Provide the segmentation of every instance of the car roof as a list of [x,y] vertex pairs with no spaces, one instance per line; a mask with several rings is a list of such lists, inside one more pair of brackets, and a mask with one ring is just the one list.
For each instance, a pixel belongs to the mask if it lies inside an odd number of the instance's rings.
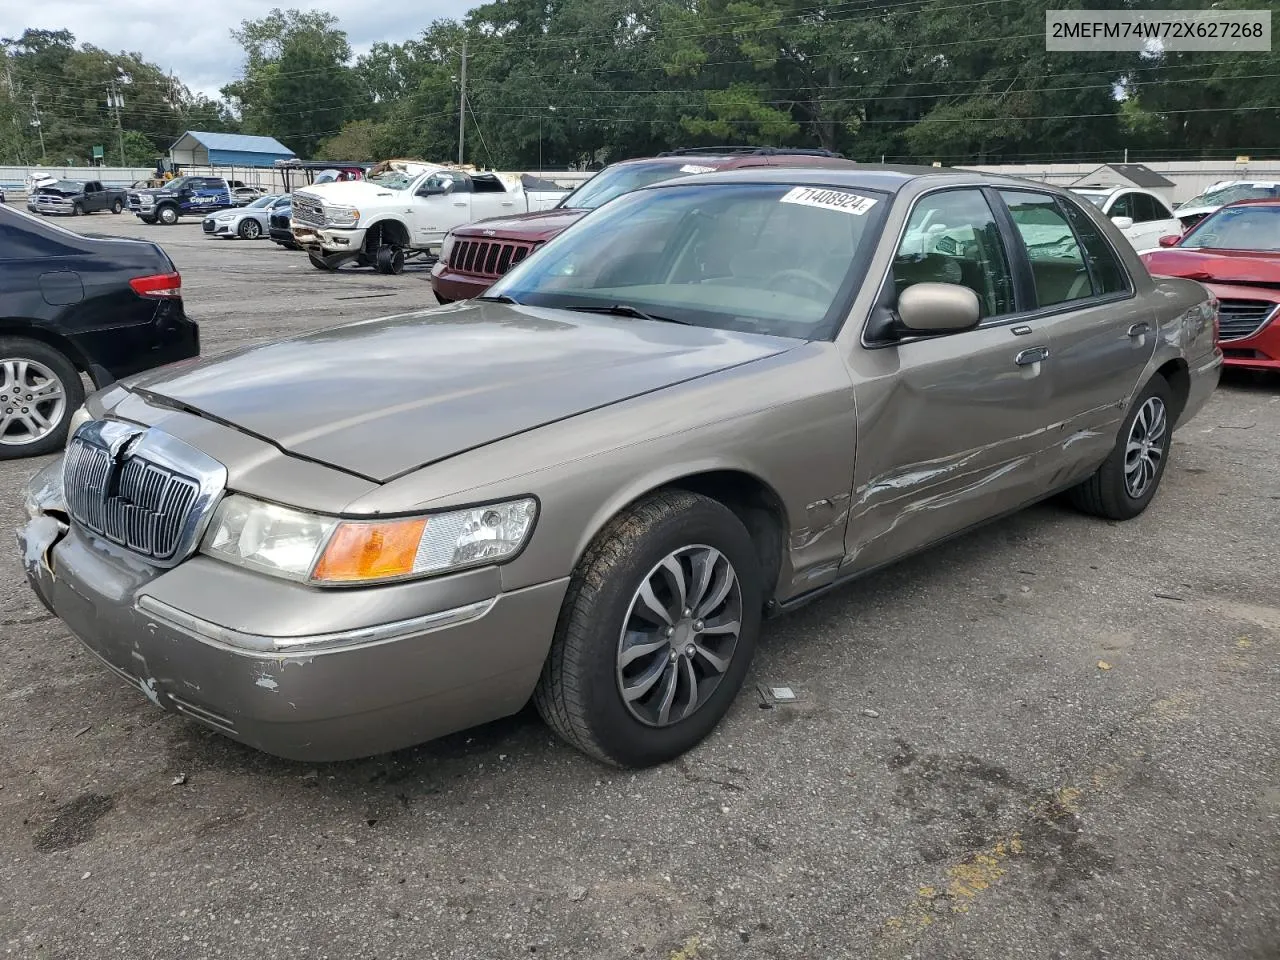
[[665,181],[640,189],[658,189],[675,185],[733,183],[803,184],[829,187],[871,189],[895,194],[911,184],[921,181],[932,181],[940,185],[986,184],[1003,187],[1027,189],[1033,188],[1061,194],[1069,193],[1063,189],[1040,181],[940,167],[903,165],[859,165],[846,167],[815,166],[759,167],[748,169],[718,171]]

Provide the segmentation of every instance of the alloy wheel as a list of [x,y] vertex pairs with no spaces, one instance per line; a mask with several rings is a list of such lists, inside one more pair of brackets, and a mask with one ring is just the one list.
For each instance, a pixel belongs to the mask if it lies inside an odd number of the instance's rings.
[[1147,399],[1140,409],[1131,426],[1126,444],[1124,467],[1126,491],[1135,500],[1139,499],[1146,493],[1158,474],[1164,455],[1164,441],[1167,428],[1167,410],[1162,398],[1153,396]]
[[709,545],[692,545],[675,550],[651,569],[633,595],[619,639],[616,667],[617,686],[630,715],[648,726],[665,727],[690,717],[708,701],[729,669],[742,630],[742,592],[734,566],[724,554]]
[[24,358],[2,358],[0,362],[0,445],[21,446],[38,442],[56,430],[63,418],[66,406],[65,388],[55,373],[48,367],[37,361]]

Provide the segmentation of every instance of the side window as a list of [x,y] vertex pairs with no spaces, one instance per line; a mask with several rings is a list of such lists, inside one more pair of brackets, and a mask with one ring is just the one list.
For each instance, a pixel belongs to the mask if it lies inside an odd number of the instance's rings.
[[1174,219],[1174,215],[1164,201],[1151,195],[1148,199],[1152,208],[1152,220],[1165,220]]
[[1130,193],[1123,193],[1114,202],[1108,212],[1108,217],[1128,217],[1137,221],[1137,218],[1133,202],[1134,198],[1134,194]]
[[1061,206],[1077,235],[1088,259],[1095,295],[1103,295],[1127,291],[1129,287],[1127,276],[1119,260],[1099,229],[1086,212],[1073,202],[1063,200]]
[[982,193],[974,188],[938,192],[923,197],[913,210],[893,265],[893,277],[897,296],[914,283],[941,282],[967,286],[977,294],[985,318],[1012,312],[1014,308],[1012,275],[993,212]]
[[1161,219],[1157,211],[1154,199],[1146,194],[1134,194],[1133,197],[1136,214],[1134,218],[1136,222],[1143,223]]
[[1093,292],[1089,273],[1074,232],[1052,196],[1037,193],[1001,190],[1025,247],[1032,271],[1039,306],[1043,307],[1091,296]]

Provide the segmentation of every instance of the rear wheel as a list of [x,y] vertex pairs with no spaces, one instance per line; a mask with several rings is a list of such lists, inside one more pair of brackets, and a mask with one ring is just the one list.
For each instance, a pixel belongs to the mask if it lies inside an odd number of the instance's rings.
[[112,203],[111,211],[113,214],[118,215],[122,213],[124,207],[122,200],[117,199]]
[[1172,437],[1174,396],[1169,383],[1158,374],[1138,396],[1123,423],[1115,446],[1107,459],[1092,476],[1069,492],[1068,497],[1079,510],[1112,520],[1128,520],[1141,514],[1155,496],[1168,460]]
[[544,720],[564,739],[595,758],[620,766],[642,767],[664,762],[686,752],[711,732],[729,708],[746,675],[758,634],[762,597],[760,565],[750,537],[738,518],[720,503],[686,491],[666,491],[637,502],[611,521],[588,549],[572,576],[550,651],[533,699]]
[[261,226],[256,219],[250,217],[242,219],[236,232],[240,238],[246,240],[254,240],[261,236],[262,231]]
[[176,207],[169,205],[158,208],[157,217],[160,223],[164,225],[173,225],[177,223],[179,218],[179,213]]
[[65,444],[70,417],[84,401],[83,384],[73,363],[58,350],[42,342],[21,337],[0,337],[0,460],[51,453],[61,449]]

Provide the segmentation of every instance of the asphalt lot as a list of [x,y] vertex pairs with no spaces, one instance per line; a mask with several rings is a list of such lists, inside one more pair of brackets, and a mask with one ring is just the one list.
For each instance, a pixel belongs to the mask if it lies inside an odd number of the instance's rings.
[[[639,774],[604,769],[555,741],[532,712],[395,755],[319,768],[272,759],[161,711],[102,669],[32,597],[7,534],[0,564],[0,953],[31,958],[513,958],[970,958],[1217,958],[1277,960],[1280,946],[1280,384],[1231,376],[1201,415],[1179,431],[1164,486],[1146,515],[1122,526],[1085,518],[1054,502],[988,527],[768,624],[749,684],[716,734],[681,762]],[[206,241],[193,221],[169,229],[103,214],[68,225],[160,240],[182,270],[188,312],[201,322],[205,352],[434,303],[424,268],[387,278],[366,270],[327,275],[269,242]],[[0,463],[0,528],[18,524],[21,486],[43,461]],[[796,705],[763,709],[755,683],[790,684],[802,697]]]

